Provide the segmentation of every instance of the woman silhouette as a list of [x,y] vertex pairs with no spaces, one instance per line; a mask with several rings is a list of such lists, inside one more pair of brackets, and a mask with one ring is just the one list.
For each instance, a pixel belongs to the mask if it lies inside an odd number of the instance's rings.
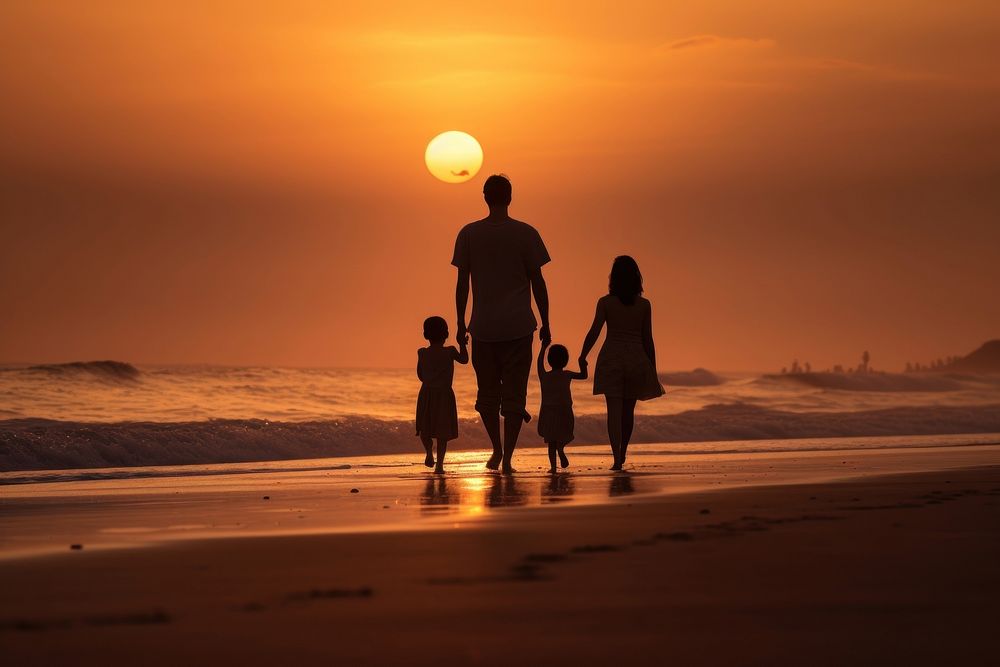
[[604,394],[606,398],[608,434],[614,458],[613,470],[621,470],[624,464],[634,425],[634,411],[637,400],[647,400],[661,396],[664,392],[657,376],[651,320],[651,304],[643,295],[642,277],[636,261],[630,256],[615,257],[609,278],[609,293],[598,300],[594,320],[582,346],[580,361],[582,367],[606,323],[607,336],[599,354],[594,375],[594,395]]

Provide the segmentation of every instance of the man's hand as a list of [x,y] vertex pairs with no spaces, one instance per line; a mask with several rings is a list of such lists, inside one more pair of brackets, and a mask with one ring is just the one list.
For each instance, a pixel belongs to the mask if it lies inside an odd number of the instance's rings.
[[550,330],[548,325],[543,325],[539,330],[539,337],[540,341],[546,344],[551,343],[552,338]]
[[468,339],[468,334],[466,325],[463,321],[458,324],[456,335],[456,340],[461,341]]
[[468,335],[464,333],[455,337],[457,341],[461,347],[466,347],[468,344]]

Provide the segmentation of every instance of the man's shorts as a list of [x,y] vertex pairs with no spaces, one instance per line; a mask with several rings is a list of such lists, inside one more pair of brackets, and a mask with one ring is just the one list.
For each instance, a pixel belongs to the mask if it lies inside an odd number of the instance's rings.
[[473,339],[471,352],[472,362],[477,377],[478,389],[476,408],[481,414],[495,414],[499,412],[506,416],[522,416],[525,412],[527,384],[532,362],[533,334],[522,338],[508,341],[482,341]]

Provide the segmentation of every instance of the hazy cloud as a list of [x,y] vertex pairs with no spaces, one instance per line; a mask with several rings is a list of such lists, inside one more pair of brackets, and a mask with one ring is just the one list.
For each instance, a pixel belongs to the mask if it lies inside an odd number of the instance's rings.
[[668,50],[678,50],[696,48],[724,46],[757,47],[764,48],[775,46],[774,40],[763,38],[730,38],[717,35],[708,34],[687,37],[664,44],[661,48]]

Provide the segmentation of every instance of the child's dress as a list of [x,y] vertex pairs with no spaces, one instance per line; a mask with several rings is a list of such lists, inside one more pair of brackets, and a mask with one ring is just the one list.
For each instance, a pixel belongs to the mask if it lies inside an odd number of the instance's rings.
[[662,396],[664,392],[652,363],[648,356],[642,343],[642,332],[644,320],[648,315],[649,301],[639,296],[632,305],[626,305],[616,296],[608,295],[600,298],[599,305],[604,308],[607,327],[606,338],[598,356],[594,376],[593,393],[616,397],[631,397],[642,401]]
[[422,382],[417,401],[416,412],[416,435],[445,440],[457,439],[458,434],[458,421],[456,401],[452,386],[454,366],[458,353],[454,347],[429,347],[418,349],[418,360],[417,373]]
[[570,385],[574,374],[566,370],[553,370],[540,375],[539,379],[541,390],[541,407],[538,422],[538,433],[546,443],[569,444],[574,438],[574,417]]

